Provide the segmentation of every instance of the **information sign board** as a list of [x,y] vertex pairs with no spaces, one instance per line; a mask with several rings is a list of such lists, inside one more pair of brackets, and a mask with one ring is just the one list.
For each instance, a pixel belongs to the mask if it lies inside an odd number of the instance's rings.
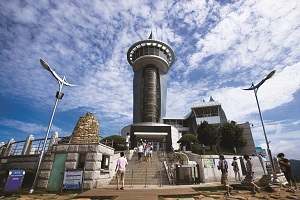
[[4,191],[12,191],[20,189],[25,174],[25,170],[10,170],[9,173],[4,189]]
[[206,158],[202,160],[203,162],[203,167],[206,168],[215,168],[216,167],[215,164],[215,159],[211,158]]
[[61,189],[81,189],[82,185],[83,170],[67,170],[65,171],[64,171],[63,188]]

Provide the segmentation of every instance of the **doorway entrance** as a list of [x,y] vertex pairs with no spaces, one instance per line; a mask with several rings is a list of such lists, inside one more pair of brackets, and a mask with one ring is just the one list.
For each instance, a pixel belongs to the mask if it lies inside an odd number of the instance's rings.
[[166,146],[165,148],[166,145],[164,144],[167,139],[168,133],[166,132],[134,132],[134,136],[136,136],[132,138],[134,139],[132,142],[137,144],[137,148],[142,140],[144,142],[146,141],[147,145],[150,142],[153,147],[153,151],[156,151],[165,150]]
[[158,142],[153,142],[153,151],[159,151],[160,149],[160,143]]
[[55,157],[51,173],[50,172],[50,177],[48,182],[47,191],[56,192],[60,191],[62,186],[63,174],[64,169],[65,171],[65,163],[67,158],[67,154],[65,153],[63,154],[56,154]]

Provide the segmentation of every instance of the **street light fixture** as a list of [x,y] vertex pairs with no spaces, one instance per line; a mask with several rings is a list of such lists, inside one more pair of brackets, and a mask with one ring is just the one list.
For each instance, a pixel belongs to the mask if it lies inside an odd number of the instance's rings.
[[48,137],[52,124],[53,119],[55,114],[56,109],[59,99],[62,99],[64,95],[64,93],[62,93],[62,89],[63,85],[70,86],[76,86],[67,82],[65,75],[62,80],[55,72],[56,71],[52,70],[50,66],[42,59],[40,59],[40,62],[44,69],[45,69],[51,73],[57,81],[59,85],[59,91],[56,92],[56,99],[52,113],[49,124],[47,130],[44,140],[41,152],[40,153],[40,154],[36,171],[34,180],[31,188],[29,192],[29,193],[33,193],[36,183],[37,178],[42,160],[44,153]]
[[269,155],[272,170],[273,178],[273,183],[279,183],[279,180],[278,180],[274,164],[273,159],[269,145],[270,141],[268,141],[266,133],[262,116],[258,100],[257,96],[257,92],[259,88],[265,81],[269,79],[274,75],[276,70],[274,70],[270,72],[261,82],[254,86],[253,82],[251,86],[252,87],[242,90],[253,90],[255,95],[256,100],[258,108],[261,121],[263,129],[265,139],[267,147],[268,157]]

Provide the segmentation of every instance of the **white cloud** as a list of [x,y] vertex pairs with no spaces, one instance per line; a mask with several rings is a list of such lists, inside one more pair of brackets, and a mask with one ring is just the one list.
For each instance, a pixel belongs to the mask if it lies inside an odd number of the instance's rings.
[[[168,74],[167,117],[184,117],[190,110],[190,105],[212,96],[216,101],[220,102],[227,115],[228,119],[240,122],[256,121],[258,110],[253,92],[241,90],[261,81],[271,70],[276,69],[275,77],[266,81],[257,93],[262,112],[273,111],[296,100],[300,85],[300,56],[300,20],[299,4],[297,0],[283,1],[237,1],[233,2],[211,1],[160,1],[156,2],[132,1],[93,1],[87,2],[62,0],[58,3],[44,0],[37,4],[33,2],[4,1],[0,2],[1,19],[0,24],[0,77],[1,95],[11,97],[31,108],[44,110],[53,106],[58,85],[51,75],[40,67],[39,59],[44,58],[60,76],[66,76],[68,81],[77,85],[76,87],[63,87],[65,96],[59,103],[57,112],[69,112],[83,115],[88,111],[93,112],[99,120],[101,129],[111,129],[115,133],[132,122],[132,88],[133,72],[131,66],[127,63],[126,52],[133,43],[147,38],[152,30],[155,39],[168,43],[174,50],[176,59]],[[45,132],[45,125],[23,122],[17,118],[11,120],[4,116],[0,116],[5,118],[1,126],[12,127],[14,123],[20,125],[22,131],[31,130],[37,133]],[[275,126],[270,126],[277,120],[266,118],[267,125],[272,131],[292,133],[282,121]],[[272,138],[272,148],[282,140]],[[296,116],[288,116],[293,119],[294,127],[300,122],[295,120]],[[300,137],[296,134],[292,138],[296,140]],[[257,133],[258,141],[263,140]],[[61,127],[61,132],[68,132]],[[270,137],[278,134],[272,133]]]
[[[7,119],[6,120],[5,118],[0,120],[0,124],[7,127],[16,129],[20,131],[22,133],[23,137],[27,137],[24,133],[30,134],[38,136],[38,139],[44,137],[46,133],[47,127],[33,123],[30,123],[17,120]],[[62,129],[59,128],[54,125],[52,125],[51,133],[52,132],[59,132],[59,133],[63,132]],[[12,135],[12,139],[14,136],[15,135]],[[25,141],[26,138],[24,138]]]

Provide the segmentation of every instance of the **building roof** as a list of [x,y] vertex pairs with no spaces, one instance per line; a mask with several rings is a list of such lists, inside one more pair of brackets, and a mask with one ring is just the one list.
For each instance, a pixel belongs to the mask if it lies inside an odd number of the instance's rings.
[[221,106],[221,103],[220,103],[216,101],[210,101],[208,102],[197,102],[193,104],[191,108],[197,108],[206,107],[217,106]]

